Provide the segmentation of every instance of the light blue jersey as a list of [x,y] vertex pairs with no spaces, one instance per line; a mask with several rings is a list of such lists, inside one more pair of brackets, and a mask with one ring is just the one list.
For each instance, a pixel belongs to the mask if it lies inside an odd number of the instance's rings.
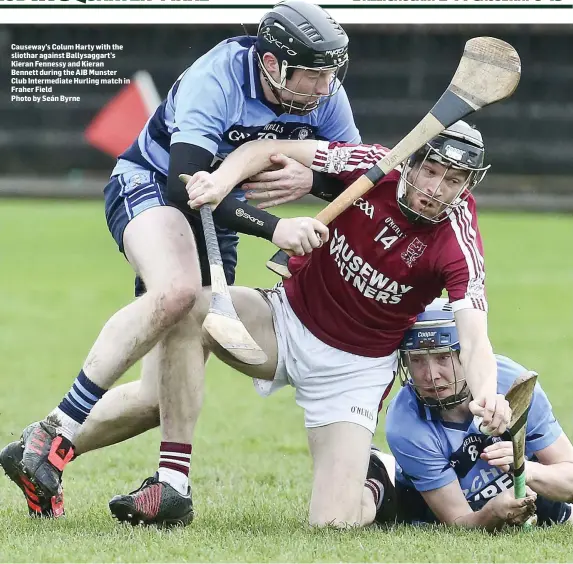
[[[407,386],[401,389],[389,406],[386,421],[387,441],[396,460],[396,484],[422,492],[436,489],[458,480],[468,502],[473,509],[477,510],[493,497],[512,486],[512,476],[490,465],[479,457],[485,446],[501,439],[483,435],[477,429],[471,419],[463,424],[442,421],[436,410],[431,409],[420,402],[411,388]],[[540,385],[536,384],[527,423],[526,440],[526,455],[529,459],[537,452],[553,444],[563,431],[553,415],[551,405]],[[526,370],[508,358],[496,355],[498,371],[498,393],[506,393],[515,379]]]
[[312,112],[304,116],[285,114],[280,106],[269,104],[264,98],[254,47],[255,37],[243,36],[223,41],[197,60],[179,77],[131,147],[120,156],[112,176],[142,168],[166,176],[168,172],[170,145],[182,142],[202,147],[214,155],[214,162],[221,160],[236,148],[247,141],[266,138],[289,139],[312,139],[337,140],[359,144],[360,136],[355,124],[347,96],[343,88]]

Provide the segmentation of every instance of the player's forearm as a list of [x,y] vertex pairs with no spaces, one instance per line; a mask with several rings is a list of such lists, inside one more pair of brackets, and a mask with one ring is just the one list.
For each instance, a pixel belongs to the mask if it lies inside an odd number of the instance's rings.
[[497,392],[497,363],[488,339],[480,344],[473,344],[460,351],[460,360],[464,370],[466,380],[473,397],[483,397],[489,395],[495,395]]
[[573,462],[563,462],[547,465],[536,462],[526,461],[526,469],[527,485],[539,495],[555,501],[568,502],[573,502]]
[[454,520],[450,525],[466,528],[476,528],[485,529],[489,531],[497,530],[502,528],[504,524],[504,520],[497,516],[492,506],[488,503],[478,511],[466,514]]
[[218,183],[227,187],[229,191],[236,185],[245,180],[268,168],[272,165],[270,157],[277,154],[283,154],[295,160],[308,167],[311,165],[317,148],[317,141],[312,140],[298,141],[259,140],[246,143],[228,155],[214,174]]
[[275,230],[280,218],[264,210],[260,210],[244,202],[242,202],[230,195],[223,199],[212,215],[218,225],[231,229],[238,232],[266,239],[272,241]]

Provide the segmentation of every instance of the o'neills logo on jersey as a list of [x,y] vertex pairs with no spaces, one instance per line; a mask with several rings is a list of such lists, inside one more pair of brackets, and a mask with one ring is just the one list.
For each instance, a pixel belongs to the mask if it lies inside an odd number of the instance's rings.
[[405,285],[391,279],[374,268],[360,256],[356,254],[346,241],[345,235],[339,234],[336,228],[330,241],[330,255],[334,255],[334,259],[344,280],[357,289],[361,294],[367,298],[387,304],[398,304],[404,295],[414,287]]

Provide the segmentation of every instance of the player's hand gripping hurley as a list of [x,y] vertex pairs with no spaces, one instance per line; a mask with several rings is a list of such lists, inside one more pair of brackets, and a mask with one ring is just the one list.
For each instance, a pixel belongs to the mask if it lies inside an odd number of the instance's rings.
[[[514,466],[514,490],[516,499],[520,499],[526,497],[525,452],[526,429],[527,425],[527,417],[532,399],[535,385],[537,380],[537,374],[528,370],[516,379],[507,393],[506,398],[512,410],[512,415],[509,427],[512,442]],[[531,524],[529,519],[523,526],[528,528]]]
[[[203,323],[203,328],[225,349],[241,362],[252,365],[262,364],[267,361],[267,356],[254,340],[240,320],[234,307],[226,281],[211,209],[209,205],[202,205],[200,210],[210,269],[212,294],[209,311]],[[189,175],[181,174],[180,178],[185,184],[191,179]]]
[[[508,428],[511,438],[513,453],[513,461],[514,491],[516,499],[526,498],[525,451],[526,432],[527,424],[527,418],[533,396],[534,389],[537,379],[537,374],[531,371],[527,371],[517,377],[508,391],[505,396],[512,411],[511,419]],[[481,417],[475,416],[474,421],[477,428],[483,432],[481,428]],[[523,527],[530,527],[533,518],[531,518],[523,524]]]
[[[451,82],[447,89],[429,112],[411,132],[369,170],[352,184],[315,217],[327,225],[353,204],[353,202],[366,193],[385,175],[452,124],[470,114],[488,105],[505,99],[512,95],[519,82],[521,70],[520,59],[515,49],[507,43],[496,38],[480,37],[469,40],[466,44],[462,58]],[[289,277],[288,264],[289,255],[281,249],[267,263],[267,268],[284,277]]]

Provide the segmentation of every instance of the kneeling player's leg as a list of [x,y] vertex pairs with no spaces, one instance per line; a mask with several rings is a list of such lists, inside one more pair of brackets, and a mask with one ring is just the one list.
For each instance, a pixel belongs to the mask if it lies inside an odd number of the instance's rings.
[[[152,361],[154,366],[149,366],[150,362],[144,358],[146,367],[155,371],[159,399],[161,434],[160,456],[157,477],[158,481],[168,484],[183,496],[188,493],[192,444],[194,431],[202,406],[204,392],[203,347],[201,335],[201,327],[196,324],[191,316],[186,316],[167,333],[157,346],[157,352]],[[198,371],[194,366],[198,363],[202,366]]]
[[312,497],[310,509],[310,523],[317,526],[331,525],[339,527],[356,526],[366,526],[375,522],[380,525],[395,523],[397,510],[396,490],[394,483],[395,462],[393,456],[381,452],[377,447],[370,445],[371,433],[362,426],[346,422],[340,422],[308,430],[309,443],[314,464],[314,477]]
[[375,522],[380,525],[393,523],[396,518],[396,493],[394,483],[394,458],[390,455],[385,454],[375,447],[370,445],[372,434],[362,426],[346,422],[340,422],[308,430],[309,443],[314,464],[314,478],[310,512],[310,523],[317,526],[331,525],[339,527],[370,525]]
[[376,510],[370,506],[363,508],[364,485],[369,467],[370,443],[376,427],[379,405],[392,383],[397,362],[395,354],[380,358],[363,357],[333,348],[315,337],[300,321],[286,302],[283,309],[282,319],[286,328],[287,339],[281,358],[296,390],[296,401],[304,410],[310,448],[314,466],[313,490],[309,518],[311,524],[321,526],[330,524],[340,527],[364,525],[373,521]]
[[314,465],[313,485],[309,516],[310,524],[320,526],[331,525],[337,527],[359,526],[368,524],[374,520],[374,515],[363,515],[362,499],[367,471],[372,433],[364,427],[350,422],[337,422],[325,426],[308,429],[309,445]]

